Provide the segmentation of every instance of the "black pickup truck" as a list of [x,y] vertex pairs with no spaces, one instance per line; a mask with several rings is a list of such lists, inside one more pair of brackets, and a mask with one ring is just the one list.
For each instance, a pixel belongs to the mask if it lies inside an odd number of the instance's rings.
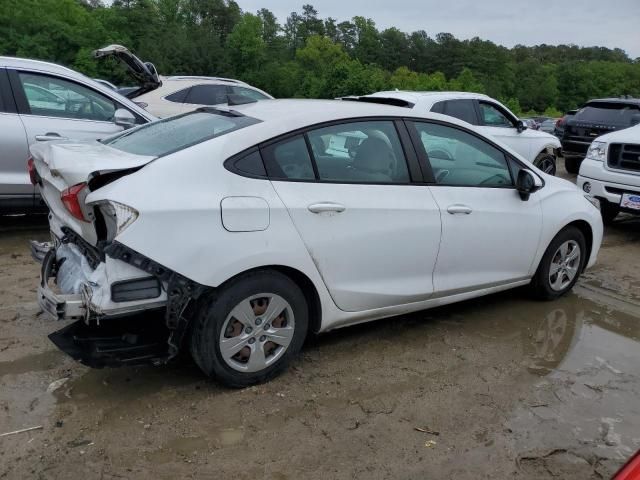
[[567,117],[564,126],[564,131],[561,139],[562,147],[562,153],[565,159],[566,170],[570,173],[577,173],[591,143],[595,138],[610,132],[627,128],[640,123],[640,99],[634,98],[606,98],[602,99],[591,100],[583,106],[572,116]]

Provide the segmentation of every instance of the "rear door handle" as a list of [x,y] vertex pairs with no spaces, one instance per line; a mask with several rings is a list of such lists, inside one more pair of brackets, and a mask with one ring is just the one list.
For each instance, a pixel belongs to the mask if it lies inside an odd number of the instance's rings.
[[66,140],[69,138],[60,136],[58,133],[52,132],[48,132],[48,133],[40,135],[36,135],[35,137],[36,141],[43,141],[62,140]]
[[313,213],[319,214],[325,212],[331,212],[340,213],[342,212],[347,208],[343,205],[331,202],[322,202],[314,204],[308,206],[308,210]]
[[454,204],[456,205],[452,205],[447,208],[448,213],[453,214],[464,214],[468,215],[472,213],[473,211],[474,210],[470,207],[465,205],[458,204]]

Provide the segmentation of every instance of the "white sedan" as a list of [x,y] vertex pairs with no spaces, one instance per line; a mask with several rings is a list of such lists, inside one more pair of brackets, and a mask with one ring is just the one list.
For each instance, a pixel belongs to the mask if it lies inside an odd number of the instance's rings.
[[33,147],[34,177],[50,207],[51,244],[33,244],[33,254],[44,259],[38,297],[41,308],[55,318],[79,320],[51,337],[54,342],[77,359],[96,366],[168,361],[187,347],[204,372],[231,386],[245,386],[273,378],[297,355],[308,334],[456,302],[528,284],[536,297],[553,300],[571,289],[584,269],[594,264],[602,239],[602,222],[595,201],[571,183],[543,173],[517,154],[455,118],[384,105],[335,101],[276,100],[223,108],[205,108],[137,128],[99,142],[41,144]]

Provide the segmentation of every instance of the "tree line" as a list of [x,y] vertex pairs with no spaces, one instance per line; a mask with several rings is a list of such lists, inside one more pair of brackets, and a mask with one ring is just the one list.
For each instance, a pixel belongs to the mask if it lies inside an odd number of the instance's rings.
[[240,78],[279,97],[330,98],[347,95],[359,95],[387,89],[430,90],[459,90],[481,92],[501,100],[517,113],[539,112],[555,116],[578,106],[589,98],[626,95],[640,96],[640,59],[632,59],[621,49],[567,45],[516,46],[510,49],[479,38],[461,40],[448,33],[404,32],[397,28],[378,29],[373,20],[362,16],[346,19],[322,18],[312,5],[303,5],[301,12],[292,12],[282,25],[266,7],[254,13],[244,12],[234,0],[114,0],[108,3],[100,0],[3,0],[0,4],[0,54],[42,59],[67,65],[88,75],[112,80],[119,84],[130,83],[123,68],[110,62],[98,62],[92,58],[91,51],[111,43],[124,44],[144,60],[153,62],[162,75],[183,74],[220,76]]

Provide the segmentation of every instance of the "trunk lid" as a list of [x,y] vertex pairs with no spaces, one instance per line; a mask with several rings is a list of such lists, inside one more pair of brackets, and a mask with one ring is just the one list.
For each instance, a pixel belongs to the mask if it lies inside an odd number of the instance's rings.
[[126,66],[133,77],[139,84],[139,88],[125,95],[131,99],[155,89],[163,84],[154,65],[150,62],[144,62],[122,45],[113,44],[96,50],[93,53],[94,58],[101,59],[112,57],[116,58]]
[[[82,183],[88,183],[87,193],[121,177],[116,174],[120,172],[124,175],[132,173],[156,158],[155,156],[136,155],[112,148],[97,142],[45,142],[32,145],[30,149],[37,174],[40,180],[39,187],[43,198],[50,208],[52,229],[57,235],[61,235],[61,228],[68,227],[94,246],[98,241],[94,223],[89,215],[89,221],[83,221],[71,215],[61,200],[61,195],[64,190]],[[82,202],[81,206],[90,212],[90,209]],[[83,194],[81,201],[87,196]]]

